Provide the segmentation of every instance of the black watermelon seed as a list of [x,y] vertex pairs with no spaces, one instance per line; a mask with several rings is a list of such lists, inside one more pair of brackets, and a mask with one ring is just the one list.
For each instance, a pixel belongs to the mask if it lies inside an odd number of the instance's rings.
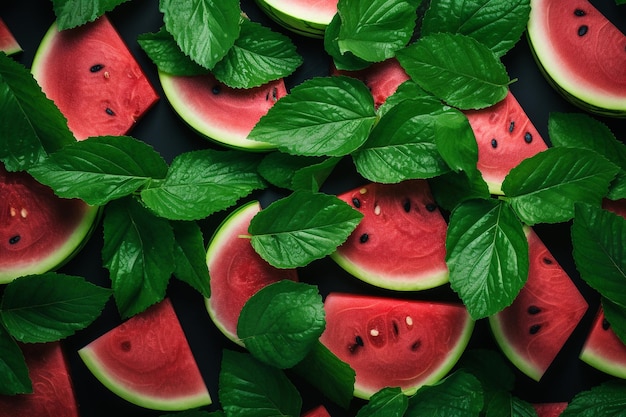
[[532,335],[537,334],[539,331],[541,327],[541,325],[537,324],[533,325],[529,328],[529,333]]
[[429,203],[425,206],[426,208],[426,210],[430,212],[434,212],[437,208],[437,205],[433,203]]
[[421,346],[421,340],[416,340],[411,346],[411,350],[413,351],[417,351]]
[[361,203],[359,199],[357,198],[353,198],[352,201],[353,205],[357,208],[360,208],[361,207]]
[[578,36],[582,36],[581,37],[587,34],[588,30],[588,26],[586,25],[581,25],[578,29]]
[[399,327],[397,322],[395,321],[392,322],[393,331],[395,335],[399,335]]
[[602,323],[602,329],[605,330],[609,330],[610,326],[610,324],[606,318],[603,318]]
[[543,261],[544,263],[549,265],[553,263],[552,259],[545,257],[544,256]]
[[127,340],[122,342],[121,342],[120,346],[123,352],[129,352],[131,349],[131,342]]
[[105,110],[106,113],[111,116],[114,116],[115,114],[113,110],[107,107]]
[[526,143],[531,143],[533,139],[533,137],[531,133],[530,132],[526,132],[524,136],[524,139]]
[[529,314],[533,315],[537,314],[541,312],[541,310],[539,307],[532,305],[530,306],[529,306],[527,310]]
[[409,213],[411,210],[411,203],[410,199],[406,199],[403,203],[403,208],[405,212]]
[[212,92],[215,96],[216,95],[220,94],[221,90],[220,86],[219,85],[215,85],[214,87],[213,85]]
[[583,10],[581,9],[577,9],[574,11],[574,15],[580,17],[587,15],[585,14],[587,13]]
[[509,127],[509,131],[511,134],[514,130],[515,126],[515,121],[511,121]]
[[497,140],[494,137],[491,141],[491,144],[492,148],[497,148],[498,144]]
[[105,66],[101,64],[97,64],[90,67],[90,72],[95,73],[103,69],[104,67]]
[[359,239],[360,243],[366,243],[368,241],[369,237],[367,233],[365,233],[361,235]]
[[364,344],[363,339],[359,336],[357,335],[355,339],[355,341],[356,345],[361,346],[361,347],[365,345]]
[[16,235],[9,238],[9,244],[13,245],[18,243],[20,241],[21,237],[20,235]]

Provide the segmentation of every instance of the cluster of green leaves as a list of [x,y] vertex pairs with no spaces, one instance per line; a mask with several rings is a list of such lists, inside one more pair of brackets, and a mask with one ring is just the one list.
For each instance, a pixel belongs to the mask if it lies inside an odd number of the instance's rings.
[[0,394],[9,395],[32,392],[32,385],[25,360],[18,343],[38,343],[53,342],[63,339],[88,326],[100,315],[111,294],[109,289],[100,287],[88,282],[84,278],[50,272],[45,274],[19,277],[5,286],[0,304],[0,370],[3,376],[0,386]]

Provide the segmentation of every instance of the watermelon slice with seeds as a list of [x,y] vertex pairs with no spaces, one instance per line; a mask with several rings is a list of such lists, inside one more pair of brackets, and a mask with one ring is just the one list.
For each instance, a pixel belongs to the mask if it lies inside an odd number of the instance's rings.
[[532,379],[539,381],[567,341],[587,310],[588,304],[575,285],[535,232],[530,228],[525,228],[529,246],[529,271],[527,281],[512,304],[498,313],[489,317],[489,323],[496,341],[504,353],[515,366]]
[[392,184],[370,183],[341,194],[337,196],[365,215],[350,237],[331,256],[342,268],[363,281],[382,288],[397,290],[421,290],[435,287],[448,282],[449,273],[445,259],[445,240],[447,229],[447,224],[433,198],[427,181],[421,179]]
[[366,399],[384,387],[399,387],[409,396],[423,385],[436,383],[451,370],[467,346],[473,330],[474,322],[462,304],[415,300],[408,300],[374,296],[338,293],[331,293],[325,298],[326,328],[319,340],[340,359],[350,365],[355,372],[354,396]]
[[549,82],[567,99],[574,104],[586,110],[609,116],[626,116],[626,36],[597,9],[587,0],[531,0],[531,10],[528,22],[527,33],[531,49],[539,67]]
[[211,398],[170,300],[166,298],[161,302],[134,316],[77,351],[87,367],[100,382],[114,393],[133,404],[146,408],[165,411],[185,410],[211,404]]
[[59,31],[57,25],[53,23],[40,43],[33,61],[31,71],[45,93],[58,107],[68,120],[68,126],[79,141],[91,136],[114,135],[123,135],[129,132],[135,124],[153,105],[158,99],[156,92],[125,43],[107,17],[104,15],[95,21],[76,28]]
[[256,0],[256,3],[265,14],[277,23],[289,30],[300,35],[315,38],[323,38],[325,30],[337,12],[337,6],[338,0]]
[[208,246],[206,259],[210,278],[211,295],[205,302],[208,313],[215,324],[227,338],[238,344],[243,346],[243,342],[237,337],[237,322],[243,306],[252,295],[265,286],[283,279],[294,281],[298,280],[297,270],[293,269],[279,269],[272,266],[259,256],[252,246],[248,233],[248,227],[252,218],[261,210],[260,203],[255,200],[247,203],[234,210],[221,224],[215,232]]
[[478,148],[478,158],[477,167],[492,194],[503,194],[501,187],[505,177],[511,169],[518,165],[521,161],[547,149],[546,143],[513,94],[510,90],[504,99],[493,106],[484,109],[465,111],[466,115],[474,133]]
[[78,407],[73,388],[73,384],[67,360],[61,342],[51,342],[49,343],[24,344],[20,345],[25,358],[33,388],[33,392],[28,394],[20,394],[11,396],[5,395],[0,395],[0,417],[17,417],[21,416],[36,417],[79,417]]
[[0,20],[0,51],[4,52],[8,55],[16,54],[22,51],[22,48],[5,22],[1,17]]

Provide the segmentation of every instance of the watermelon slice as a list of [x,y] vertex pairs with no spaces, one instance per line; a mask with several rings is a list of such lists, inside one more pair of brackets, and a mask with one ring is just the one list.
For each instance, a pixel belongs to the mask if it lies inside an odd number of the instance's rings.
[[580,359],[591,366],[607,374],[624,379],[626,379],[626,346],[613,331],[609,323],[605,318],[601,306],[593,322],[591,330],[588,334],[580,353]]
[[489,188],[492,194],[502,195],[501,185],[508,172],[523,160],[547,149],[547,145],[513,94],[509,91],[505,98],[493,106],[483,109],[466,111],[465,113],[473,130],[478,147],[478,161],[477,166]]
[[265,286],[274,282],[284,279],[296,281],[298,277],[295,269],[276,269],[260,257],[252,246],[247,234],[250,221],[261,209],[260,203],[256,201],[251,201],[234,210],[219,226],[211,240],[207,252],[207,262],[210,278],[211,295],[205,302],[208,313],[215,324],[228,338],[238,344],[243,346],[243,342],[237,337],[237,324],[240,313],[245,303],[252,295]]
[[74,394],[72,381],[67,361],[60,342],[49,342],[51,343],[23,344],[21,346],[29,371],[29,375],[33,388],[33,392],[29,394],[21,394],[12,396],[0,395],[0,417],[17,417],[21,416],[36,417],[79,417],[78,406]]
[[527,227],[526,231],[529,247],[529,273],[527,282],[511,305],[495,315],[489,317],[489,322],[495,338],[505,355],[525,374],[536,381],[540,380],[588,309],[588,304],[569,277],[533,230]]
[[170,300],[167,299],[134,316],[82,348],[78,352],[85,364],[98,380],[115,394],[132,403],[145,408],[169,411],[184,410],[211,404],[211,398],[195,361],[188,343]]
[[325,30],[337,12],[337,6],[338,0],[256,0],[257,4],[264,13],[277,23],[289,30],[295,33],[305,36],[315,38],[323,38]]
[[174,110],[188,125],[207,138],[220,144],[239,149],[263,151],[273,149],[273,145],[248,139],[249,133],[259,120],[277,100],[287,94],[283,79],[276,80],[262,86],[248,89],[239,89],[231,88],[217,81],[212,74],[193,76],[176,76],[159,71],[159,78],[166,96]]
[[339,70],[335,68],[331,68],[331,74],[336,75],[346,75],[360,80],[366,84],[370,90],[373,96],[376,108],[383,104],[387,98],[397,90],[398,86],[409,79],[409,77],[399,63],[397,59],[393,58],[380,62],[374,63],[364,69],[351,71],[345,70]]
[[93,136],[126,134],[157,100],[158,96],[143,71],[114,27],[105,15],[95,21],[76,28],[59,32],[54,22],[42,40],[35,55],[31,70],[46,95],[53,100],[68,120],[68,126],[78,140]]
[[76,199],[62,199],[56,196],[51,189],[40,184],[25,172],[9,172],[5,170],[4,165],[0,163],[0,230],[0,284],[7,283],[20,276],[43,273],[59,267],[74,256],[88,239],[97,223],[99,209]]
[[536,403],[532,405],[536,412],[539,417],[557,417],[561,415],[563,411],[567,408],[568,404],[567,402],[555,402],[553,403]]
[[445,242],[447,225],[431,194],[427,180],[410,180],[395,184],[370,183],[337,196],[363,213],[364,217],[348,239],[331,256],[341,267],[356,277],[378,287],[396,290],[418,290],[436,287],[448,281],[448,270],[445,260]]
[[531,0],[531,12],[529,17],[527,34],[532,51],[540,68],[550,83],[568,100],[584,109],[609,116],[626,116],[626,55],[624,51],[626,47],[626,36],[587,0]]
[[331,293],[325,298],[326,328],[320,339],[321,343],[342,360],[350,365],[355,372],[354,395],[365,400],[383,387],[399,387],[410,396],[422,385],[434,383],[446,375],[457,361],[466,347],[473,330],[474,322],[463,305],[450,303],[399,299],[372,296],[336,293]]
[[7,25],[1,17],[0,19],[0,51],[4,52],[8,55],[16,54],[22,51],[22,49],[20,45]]

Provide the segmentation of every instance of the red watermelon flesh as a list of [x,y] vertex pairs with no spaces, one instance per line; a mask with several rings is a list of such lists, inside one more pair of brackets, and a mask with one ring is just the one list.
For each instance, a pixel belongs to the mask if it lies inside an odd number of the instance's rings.
[[53,100],[68,120],[68,126],[79,141],[91,136],[112,135],[123,135],[129,132],[136,123],[158,99],[156,92],[120,35],[105,15],[95,21],[76,28],[59,32],[55,23],[52,25],[39,46],[32,65],[32,73],[46,95]]
[[433,198],[427,181],[421,179],[392,184],[372,183],[349,191],[338,196],[342,200],[361,212],[364,216],[358,226],[344,243],[331,256],[339,265],[358,278],[379,287],[398,290],[416,290],[430,288],[444,284],[448,281],[448,271],[445,259],[445,243],[447,224]]
[[331,417],[331,416],[326,408],[323,405],[319,405],[315,407],[302,414],[302,417]]
[[296,269],[279,269],[272,266],[260,257],[254,249],[248,236],[248,227],[251,220],[261,209],[259,202],[252,201],[235,210],[231,214],[216,231],[209,245],[207,252],[207,262],[210,279],[211,295],[206,301],[206,307],[214,323],[229,339],[241,345],[241,341],[237,336],[237,323],[241,310],[250,297],[262,288],[274,282],[285,279],[297,281],[298,277]]
[[536,412],[539,417],[557,417],[561,415],[563,411],[567,408],[568,402],[556,402],[554,403],[537,403],[532,405]]
[[33,392],[29,394],[21,394],[13,396],[0,395],[0,417],[79,417],[77,402],[74,395],[73,387],[68,365],[60,342],[50,342],[52,343],[22,344],[21,346],[29,371],[29,375],[33,388]]
[[528,34],[533,52],[541,68],[555,86],[576,104],[580,105],[584,108],[602,113],[622,115],[626,113],[626,55],[624,51],[626,47],[626,36],[587,0],[532,0],[528,28]]
[[51,189],[40,184],[25,172],[8,172],[1,163],[0,166],[0,284],[11,281],[19,276],[46,272],[59,266],[74,255],[89,236],[97,220],[98,208],[86,205],[83,201],[75,199],[62,199],[56,196]]
[[508,172],[523,160],[547,149],[547,145],[513,94],[509,91],[505,99],[493,106],[484,109],[467,111],[465,113],[474,132],[478,147],[478,161],[477,166],[489,188],[491,194],[502,194],[501,185]]
[[11,55],[23,51],[20,45],[17,41],[13,34],[2,18],[0,18],[0,50],[6,53],[7,55]]
[[106,333],[79,350],[79,355],[95,377],[114,393],[128,401],[141,407],[159,410],[184,410],[210,404],[211,398],[196,363],[182,328],[170,301],[167,298],[161,302],[134,316]]
[[533,379],[540,380],[588,309],[588,304],[569,277],[534,231],[528,227],[526,232],[529,246],[529,273],[527,282],[511,305],[495,315],[489,317],[490,325],[497,342],[507,357],[524,373]]
[[626,379],[626,346],[613,331],[609,323],[605,318],[602,308],[600,307],[590,331],[581,350],[580,356],[581,360],[599,370],[613,376]]
[[399,299],[361,295],[330,293],[325,300],[326,328],[320,339],[325,346],[342,360],[350,365],[355,372],[355,396],[366,399],[384,387],[399,387],[408,394],[414,393],[421,385],[434,383],[444,376],[456,362],[465,348],[473,330],[473,322],[464,306],[460,304]]
[[626,199],[612,200],[604,199],[602,203],[602,207],[607,210],[619,215],[622,217],[626,218]]
[[172,107],[181,118],[198,132],[209,139],[230,147],[251,150],[266,150],[273,147],[269,144],[248,139],[248,135],[252,129],[274,104],[280,98],[287,94],[283,78],[255,88],[243,89],[231,88],[216,80],[212,74],[193,76],[176,76],[159,72],[160,80],[165,93]]
[[383,104],[389,96],[393,94],[397,90],[398,86],[409,79],[409,77],[399,63],[395,57],[381,62],[375,63],[364,69],[355,71],[339,70],[332,68],[331,72],[335,75],[346,75],[360,80],[368,86],[373,96],[376,108]]

